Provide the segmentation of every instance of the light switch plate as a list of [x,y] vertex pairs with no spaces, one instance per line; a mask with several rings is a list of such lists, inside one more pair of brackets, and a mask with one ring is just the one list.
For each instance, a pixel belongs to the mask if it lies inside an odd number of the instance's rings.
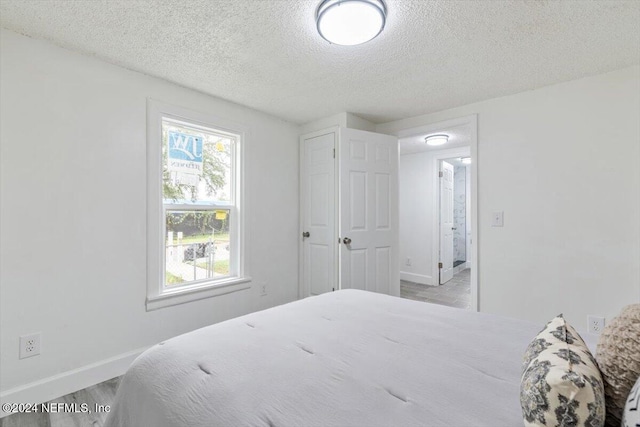
[[494,211],[493,213],[492,211],[491,226],[494,227],[503,227],[504,222],[503,221],[503,211]]

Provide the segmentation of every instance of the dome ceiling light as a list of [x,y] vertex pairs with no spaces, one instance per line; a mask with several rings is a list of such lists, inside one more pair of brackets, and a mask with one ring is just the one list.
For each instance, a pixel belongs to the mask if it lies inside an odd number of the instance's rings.
[[382,0],[325,0],[320,3],[316,12],[316,23],[319,34],[326,40],[333,44],[348,46],[358,45],[370,41],[381,33],[384,28],[386,20],[386,6]]
[[432,146],[438,146],[446,144],[448,142],[449,136],[445,134],[438,134],[436,135],[431,135],[426,137],[425,140],[426,144]]

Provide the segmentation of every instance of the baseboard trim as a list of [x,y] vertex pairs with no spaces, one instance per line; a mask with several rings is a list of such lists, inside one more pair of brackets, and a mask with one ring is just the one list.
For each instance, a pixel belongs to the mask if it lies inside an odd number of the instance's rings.
[[454,275],[465,269],[470,268],[470,263],[466,262],[463,263],[455,267],[454,268]]
[[421,284],[428,285],[432,285],[432,276],[423,275],[401,271],[400,276],[401,280],[403,280]]
[[[5,391],[0,393],[0,403],[32,403],[39,404],[85,388],[124,374],[133,361],[149,347],[139,349],[68,371]],[[0,418],[11,414],[0,409]]]

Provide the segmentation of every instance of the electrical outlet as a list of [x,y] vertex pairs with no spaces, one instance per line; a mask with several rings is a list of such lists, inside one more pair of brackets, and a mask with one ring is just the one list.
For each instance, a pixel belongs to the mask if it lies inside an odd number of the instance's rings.
[[261,294],[261,296],[266,296],[267,294],[267,284],[266,282],[262,282],[260,286]]
[[40,354],[41,346],[41,334],[39,331],[38,333],[22,336],[20,338],[19,358],[22,359],[38,355]]
[[600,334],[604,328],[605,324],[605,318],[591,315],[589,316],[588,317],[588,332],[592,334]]
[[496,212],[492,212],[491,223],[491,227],[503,227],[504,223],[503,215],[504,215],[503,211],[494,211]]
[[411,262],[411,258],[407,258],[406,261],[406,266],[410,266],[412,265]]

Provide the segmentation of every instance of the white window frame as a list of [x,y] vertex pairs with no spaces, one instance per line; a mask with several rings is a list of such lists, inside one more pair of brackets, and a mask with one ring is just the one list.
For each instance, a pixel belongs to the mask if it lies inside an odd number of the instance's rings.
[[[147,290],[146,311],[244,290],[251,287],[251,279],[246,271],[245,254],[247,239],[245,220],[243,175],[244,167],[244,151],[248,130],[243,126],[211,115],[164,103],[148,98],[147,103]],[[234,146],[234,162],[232,170],[234,174],[233,205],[219,205],[219,209],[230,209],[230,256],[235,266],[231,277],[195,281],[188,285],[165,287],[165,209],[198,210],[203,206],[173,205],[163,204],[162,185],[162,118],[179,121],[217,130],[237,136]]]

